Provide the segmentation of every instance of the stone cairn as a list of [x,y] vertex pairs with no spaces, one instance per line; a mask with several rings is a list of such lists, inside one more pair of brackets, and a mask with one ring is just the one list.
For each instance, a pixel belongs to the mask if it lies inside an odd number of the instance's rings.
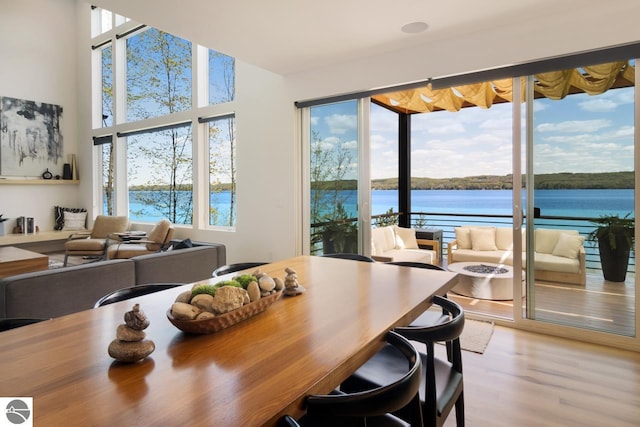
[[109,343],[108,352],[111,357],[122,362],[136,362],[145,358],[151,354],[155,349],[155,345],[153,341],[149,340],[145,340],[146,333],[144,331],[150,323],[145,314],[140,309],[139,304],[135,304],[131,311],[126,312],[124,316],[125,324],[120,324],[116,330],[116,339]]
[[284,294],[288,296],[293,296],[301,294],[305,292],[305,288],[299,284],[297,275],[296,271],[288,267],[285,269],[286,275],[284,281]]

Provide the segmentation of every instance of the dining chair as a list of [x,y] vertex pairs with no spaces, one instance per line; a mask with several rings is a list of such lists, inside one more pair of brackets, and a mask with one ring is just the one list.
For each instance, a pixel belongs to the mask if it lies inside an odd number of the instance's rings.
[[224,265],[217,268],[213,271],[212,276],[216,277],[231,273],[240,271],[255,268],[267,264],[266,262],[245,262],[241,263],[237,263]]
[[284,415],[280,420],[278,424],[279,427],[300,427],[300,424],[293,417],[289,415]]
[[372,258],[364,255],[351,253],[332,253],[328,254],[324,254],[320,256],[324,257],[346,259],[372,263],[377,262]]
[[382,386],[375,385],[368,389],[354,392],[335,391],[327,395],[310,395],[305,400],[307,412],[298,422],[302,427],[315,426],[406,426],[407,423],[390,413],[402,410],[406,411],[408,424],[415,427],[422,426],[421,407],[419,401],[419,392],[422,373],[421,359],[417,350],[408,340],[396,332],[390,331],[385,335],[386,343],[384,349],[398,357],[398,365],[394,371],[396,375],[393,380]]
[[174,234],[175,229],[171,222],[166,219],[162,219],[154,225],[152,229],[146,237],[142,239],[120,241],[113,245],[110,245],[107,251],[107,259],[126,259],[141,255],[144,255],[157,252],[168,246]]
[[[433,325],[447,321],[449,316],[445,309],[438,310],[432,309],[428,309],[410,324],[410,326],[426,326]],[[441,271],[447,271],[447,269],[441,266],[427,263],[410,261],[391,261],[386,264],[408,267],[427,269]],[[447,297],[445,293],[444,297]]]
[[184,283],[154,283],[152,284],[144,284],[117,290],[103,296],[94,304],[94,308],[97,308],[106,305],[148,294],[184,285]]
[[109,245],[114,242],[108,238],[113,233],[125,232],[129,227],[129,220],[127,216],[113,216],[97,215],[92,229],[75,232],[70,235],[65,243],[65,254],[63,264],[66,268],[69,256],[85,256],[94,257],[98,260],[102,260],[106,258]]
[[437,270],[444,271],[448,271],[444,267],[437,265],[426,263],[421,262],[405,261],[391,261],[386,264],[401,266],[419,268]]
[[[464,311],[456,302],[434,295],[433,303],[445,309],[450,316],[447,322],[431,326],[409,327],[398,327],[393,330],[409,340],[424,343],[427,349],[426,353],[420,353],[423,366],[420,395],[424,426],[442,426],[451,410],[455,405],[456,423],[458,427],[464,426],[464,411],[462,358],[459,337],[464,327]],[[363,365],[341,385],[341,389],[349,393],[389,384],[401,374],[406,361],[385,347]],[[435,356],[435,342],[451,343],[451,351],[447,351],[446,361]],[[398,416],[405,420],[409,418],[408,413],[396,412]]]
[[24,326],[40,322],[47,319],[35,318],[0,318],[0,332],[2,332]]

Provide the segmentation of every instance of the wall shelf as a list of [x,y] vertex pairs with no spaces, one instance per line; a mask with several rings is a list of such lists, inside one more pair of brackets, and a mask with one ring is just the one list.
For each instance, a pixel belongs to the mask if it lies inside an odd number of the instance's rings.
[[41,179],[34,179],[4,178],[0,178],[0,185],[60,185],[79,184],[80,180],[57,180],[53,179],[49,180]]

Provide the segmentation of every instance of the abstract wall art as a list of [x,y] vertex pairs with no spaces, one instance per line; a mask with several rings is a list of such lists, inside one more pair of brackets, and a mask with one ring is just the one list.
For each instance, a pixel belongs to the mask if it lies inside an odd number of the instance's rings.
[[40,177],[45,170],[56,171],[62,171],[63,139],[61,132],[62,107],[58,105],[42,103],[8,97],[0,97],[0,176],[13,177]]

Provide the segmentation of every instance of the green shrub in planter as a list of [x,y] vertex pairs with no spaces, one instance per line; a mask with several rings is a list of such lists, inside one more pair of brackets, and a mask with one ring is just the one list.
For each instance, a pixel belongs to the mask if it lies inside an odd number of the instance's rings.
[[617,215],[604,215],[597,219],[591,221],[597,226],[588,236],[587,240],[598,242],[598,246],[601,263],[605,280],[616,282],[625,282],[629,258],[631,250],[633,250],[635,241],[635,231],[634,218],[629,218],[630,213],[621,218]]

